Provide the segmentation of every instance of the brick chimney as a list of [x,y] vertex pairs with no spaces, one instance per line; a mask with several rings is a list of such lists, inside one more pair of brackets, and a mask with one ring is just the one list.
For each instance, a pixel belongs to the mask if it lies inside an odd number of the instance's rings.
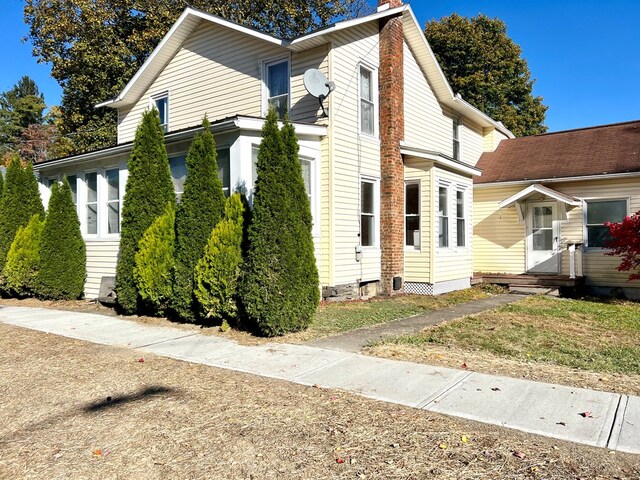
[[[401,293],[401,284],[404,271],[404,175],[403,160],[400,151],[400,142],[404,137],[404,81],[403,58],[403,19],[401,15],[385,18],[379,21],[379,117],[381,180],[380,192],[381,250],[381,289],[383,294]],[[380,0],[379,5],[389,4],[391,8],[402,5],[401,0]]]

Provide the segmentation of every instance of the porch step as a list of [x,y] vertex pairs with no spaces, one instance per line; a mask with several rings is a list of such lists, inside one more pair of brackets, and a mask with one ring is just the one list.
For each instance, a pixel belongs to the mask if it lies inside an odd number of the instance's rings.
[[509,293],[517,294],[530,295],[539,295],[560,296],[559,288],[536,285],[508,285]]
[[584,282],[584,277],[571,278],[567,275],[552,275],[530,274],[505,274],[479,273],[474,276],[481,277],[483,283],[489,283],[510,286],[516,286],[520,287],[529,286],[535,286],[551,288],[570,287],[581,286]]

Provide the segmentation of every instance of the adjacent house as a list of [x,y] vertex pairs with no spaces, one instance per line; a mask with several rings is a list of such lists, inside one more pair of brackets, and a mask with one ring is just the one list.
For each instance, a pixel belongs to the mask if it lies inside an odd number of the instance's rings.
[[492,152],[483,153],[477,165],[483,176],[474,178],[474,268],[475,272],[509,274],[542,274],[572,278],[584,276],[584,282],[598,293],[607,293],[613,287],[621,288],[629,298],[640,298],[640,282],[627,282],[628,272],[617,272],[619,258],[604,255],[608,231],[603,222],[617,222],[640,210],[640,121],[621,123],[505,140]]
[[[313,214],[315,250],[324,296],[406,292],[433,294],[468,287],[473,273],[474,237],[472,233],[473,178],[482,172],[477,164],[483,152],[492,152],[503,139],[514,138],[510,131],[454,94],[436,60],[410,7],[397,0],[382,3],[374,14],[347,21],[292,39],[279,39],[188,7],[135,75],[117,97],[98,105],[118,110],[117,145],[102,150],[45,162],[36,166],[46,203],[51,184],[66,175],[72,186],[87,250],[88,275],[85,293],[87,298],[96,298],[102,277],[114,276],[119,242],[121,205],[127,177],[127,161],[143,111],[155,107],[160,112],[176,191],[179,197],[186,174],[185,159],[193,135],[199,131],[203,116],[208,115],[217,144],[219,174],[226,193],[242,189],[250,198],[255,179],[255,165],[263,120],[269,105],[288,111],[300,142],[300,159]],[[305,88],[304,73],[318,69],[336,88],[321,102]]]

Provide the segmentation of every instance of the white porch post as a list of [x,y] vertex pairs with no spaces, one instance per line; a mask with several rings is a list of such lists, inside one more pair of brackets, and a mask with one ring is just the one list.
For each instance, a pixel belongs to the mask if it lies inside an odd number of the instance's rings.
[[568,247],[569,252],[570,264],[569,273],[570,271],[570,279],[574,279],[576,278],[575,257],[576,248],[575,244],[570,244]]

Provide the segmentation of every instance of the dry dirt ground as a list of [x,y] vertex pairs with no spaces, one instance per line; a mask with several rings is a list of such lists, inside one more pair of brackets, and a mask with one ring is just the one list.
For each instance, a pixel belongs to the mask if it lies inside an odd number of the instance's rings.
[[600,479],[607,478],[640,479],[640,457],[578,445],[366,399],[340,391],[301,386],[279,381],[148,355],[128,349],[101,346],[0,324],[0,478],[75,479],[129,478],[142,479],[202,478],[263,479],[288,478],[403,479],[433,478],[442,479]]

